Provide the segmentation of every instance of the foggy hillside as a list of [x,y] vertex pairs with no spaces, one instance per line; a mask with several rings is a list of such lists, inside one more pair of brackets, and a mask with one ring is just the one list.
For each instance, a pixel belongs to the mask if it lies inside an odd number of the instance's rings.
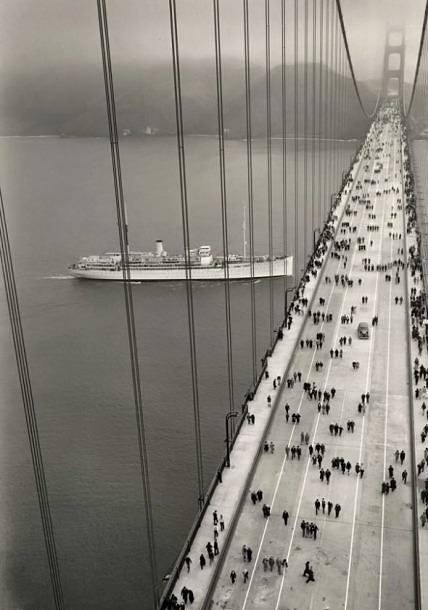
[[[56,71],[49,69],[39,74],[0,74],[4,86],[0,95],[0,135],[35,135],[100,136],[107,135],[107,128],[102,70],[100,65],[79,65]],[[162,135],[175,133],[175,120],[172,73],[170,64],[163,63],[148,67],[129,63],[114,66],[114,76],[118,122],[121,133],[126,130],[133,135],[142,135],[148,126]],[[185,131],[190,134],[215,134],[217,129],[215,67],[213,62],[196,60],[183,62],[182,71],[183,110]],[[231,137],[243,137],[245,133],[245,97],[243,64],[235,60],[225,61],[223,66],[224,92],[224,123]],[[251,66],[252,117],[253,135],[261,138],[266,132],[266,106],[265,75],[263,66]],[[272,102],[272,132],[274,136],[282,136],[281,105],[281,66],[276,66],[271,70]],[[337,137],[360,137],[365,129],[366,123],[353,94],[350,116],[337,130]],[[294,66],[286,66],[287,100],[287,134],[294,135]],[[299,107],[298,128],[301,136],[303,128],[304,104],[303,66],[299,64]],[[361,86],[362,96],[369,109],[376,101],[376,87]],[[347,87],[352,86],[349,80],[337,76],[337,83]],[[323,68],[324,92],[324,111],[326,107],[325,85],[328,71]],[[312,99],[308,99],[308,117],[312,117]],[[308,83],[312,82],[312,66],[308,66]],[[339,111],[339,105],[330,109],[335,117]],[[324,126],[319,131],[324,135],[328,135]],[[315,66],[318,84],[319,66]]]

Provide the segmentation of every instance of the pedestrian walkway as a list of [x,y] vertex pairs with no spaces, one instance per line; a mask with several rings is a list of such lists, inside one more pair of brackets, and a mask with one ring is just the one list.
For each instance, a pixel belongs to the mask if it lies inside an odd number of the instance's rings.
[[[174,592],[179,600],[183,586],[196,593],[192,608],[274,609],[293,608],[388,608],[414,609],[417,595],[415,573],[414,448],[409,387],[405,220],[401,120],[394,106],[385,106],[374,122],[352,174],[352,188],[340,198],[335,225],[335,237],[322,268],[298,296],[289,333],[278,345],[269,364],[269,379],[264,380],[251,407],[257,421],[243,429],[232,456],[232,468],[225,475],[192,548],[190,573],[183,570]],[[216,537],[212,512],[227,514],[225,531],[218,535],[220,554],[209,561],[210,549]],[[272,380],[281,377],[281,389],[273,390]],[[274,395],[274,407],[267,407],[267,393]],[[202,570],[199,565],[200,554],[208,559]]]
[[[428,361],[425,320],[427,319],[425,287],[427,279],[427,264],[426,203],[419,201],[411,176],[408,175],[405,192],[408,230],[407,239],[407,248],[409,264],[408,273],[409,310],[410,314],[408,319],[410,343],[411,391],[413,399],[413,418],[415,445],[415,458],[416,480],[415,501],[417,509],[417,524],[420,534],[418,538],[419,554],[419,579],[421,588],[422,608],[428,607],[428,581],[425,576],[428,559],[428,453],[426,438],[428,433],[427,384]],[[407,145],[403,145],[403,156],[405,164],[410,159]],[[422,172],[421,156],[413,155],[414,161],[419,164],[419,176]],[[426,195],[426,170],[424,167],[424,178],[422,184]]]

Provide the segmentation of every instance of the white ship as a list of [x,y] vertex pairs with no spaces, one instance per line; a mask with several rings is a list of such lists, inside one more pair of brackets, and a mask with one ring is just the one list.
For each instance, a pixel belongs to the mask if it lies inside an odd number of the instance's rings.
[[[186,279],[186,259],[183,254],[175,255],[169,255],[164,249],[162,240],[156,240],[156,252],[129,252],[129,281],[169,281]],[[125,280],[122,265],[122,258],[120,252],[108,252],[101,255],[93,255],[82,257],[74,264],[69,267],[70,273],[77,278],[97,280]],[[225,257],[213,256],[210,245],[204,245],[189,251],[189,274],[192,280],[225,280]],[[270,261],[268,256],[255,256],[253,278],[278,277],[292,275],[293,257],[274,257]],[[251,260],[244,255],[230,254],[227,263],[229,280],[243,280],[251,278]]]

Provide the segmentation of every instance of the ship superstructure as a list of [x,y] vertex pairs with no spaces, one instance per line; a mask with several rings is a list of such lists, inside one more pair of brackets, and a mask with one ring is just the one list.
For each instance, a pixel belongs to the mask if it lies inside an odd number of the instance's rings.
[[[129,253],[129,280],[134,281],[143,281],[182,280],[186,279],[186,258],[190,261],[187,267],[193,280],[224,280],[226,261],[224,257],[213,255],[211,246],[205,245],[190,250],[187,258],[183,254],[170,255],[164,248],[163,241],[159,239],[156,243],[155,252],[141,252],[133,251]],[[236,254],[230,254],[227,259],[228,275],[230,279],[248,279],[252,277],[251,269],[253,265],[253,277],[259,278],[273,276],[278,277],[292,274],[292,257],[275,257],[270,261],[268,256],[255,256],[252,264],[249,258]],[[104,254],[81,257],[77,262],[69,267],[70,273],[78,278],[87,279],[110,280],[124,280],[121,252],[107,252]]]

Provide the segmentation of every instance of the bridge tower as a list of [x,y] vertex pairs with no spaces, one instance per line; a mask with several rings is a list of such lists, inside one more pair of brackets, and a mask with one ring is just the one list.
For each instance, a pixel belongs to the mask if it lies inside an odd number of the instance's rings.
[[399,101],[403,100],[404,88],[404,63],[405,53],[404,30],[399,27],[387,29],[384,57],[383,81],[382,90],[382,99],[385,100],[398,97]]

